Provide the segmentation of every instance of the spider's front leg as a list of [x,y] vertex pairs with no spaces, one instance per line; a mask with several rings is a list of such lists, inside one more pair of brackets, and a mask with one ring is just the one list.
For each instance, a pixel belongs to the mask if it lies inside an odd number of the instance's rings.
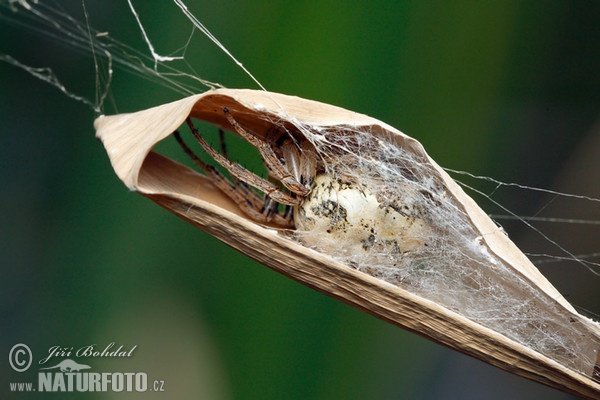
[[264,193],[269,197],[279,203],[287,205],[295,206],[299,204],[302,200],[281,191],[279,187],[249,171],[241,165],[231,161],[216,151],[204,140],[189,118],[186,121],[189,127],[197,141],[210,156],[233,176],[237,179],[245,183],[258,189]]
[[[302,183],[302,177],[306,176],[308,181],[312,181],[314,177],[316,168],[316,157],[314,153],[314,149],[308,141],[304,140],[300,149],[290,140],[283,141],[286,147],[282,149],[284,162],[282,163],[273,149],[274,141],[268,140],[262,140],[248,132],[239,124],[231,114],[226,106],[223,111],[227,119],[231,125],[238,133],[243,138],[258,149],[270,174],[271,175],[294,194],[302,198],[310,192],[310,185]],[[289,204],[284,202],[280,201],[268,194],[272,198],[277,201],[284,204]],[[300,204],[297,201],[295,205]]]
[[[177,131],[173,134],[183,149],[221,191],[236,203],[240,209],[249,217],[258,222],[273,222],[278,225],[288,227],[294,227],[293,217],[294,208],[302,202],[304,197],[293,192],[289,194],[281,190],[279,186],[254,174],[239,164],[231,161],[224,154],[220,154],[209,145],[194,126],[189,117],[186,121],[196,140],[213,159],[230,173],[234,181],[232,182],[224,176],[215,168],[201,161],[183,141]],[[293,174],[298,177],[297,181],[308,188],[312,183],[316,163],[313,152],[309,151],[310,143],[306,143],[299,148],[292,142],[285,141],[280,148],[286,164],[280,163],[281,167],[286,169],[288,175]],[[264,197],[260,196],[249,187],[253,187],[264,193]],[[287,206],[282,214],[279,209],[279,203]],[[309,157],[304,156],[305,152]]]
[[267,205],[264,199],[260,197],[243,182],[238,181],[234,184],[225,177],[214,167],[205,163],[185,144],[178,131],[174,131],[174,136],[184,151],[195,163],[199,167],[203,170],[214,185],[223,193],[237,204],[241,211],[252,219],[259,222],[273,222],[281,226],[293,226],[292,215],[287,213],[283,215],[277,213],[277,209]]

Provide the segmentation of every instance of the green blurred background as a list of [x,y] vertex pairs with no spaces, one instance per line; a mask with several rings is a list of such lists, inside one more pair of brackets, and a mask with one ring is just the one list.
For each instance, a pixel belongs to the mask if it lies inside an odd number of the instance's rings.
[[[17,399],[65,396],[10,394],[7,382],[35,380],[35,372],[19,374],[10,369],[5,356],[16,342],[29,344],[37,361],[51,346],[80,347],[95,343],[100,349],[112,342],[127,348],[137,345],[133,359],[88,359],[94,371],[146,371],[151,379],[165,380],[164,394],[140,393],[139,398],[264,399],[562,399],[570,396],[514,376],[420,338],[310,290],[250,260],[134,193],[129,193],[113,173],[102,145],[94,139],[93,111],[19,69],[0,62],[0,149],[2,181],[0,263],[1,375],[0,397]],[[536,187],[555,188],[556,180],[577,185],[568,189],[598,198],[598,129],[594,132],[600,109],[600,3],[595,1],[346,1],[233,1],[205,2],[188,0],[189,8],[269,90],[331,103],[376,117],[419,139],[439,165]],[[32,66],[51,66],[71,91],[94,98],[94,69],[90,58],[0,20],[0,50]],[[135,4],[158,53],[167,54],[186,44],[191,27],[170,0],[143,0]],[[180,98],[181,94],[116,69],[106,113],[134,111]],[[257,87],[207,39],[196,32],[185,58],[201,77],[231,87]],[[144,52],[142,37],[125,1],[87,1],[92,26]],[[573,263],[541,267],[568,298],[591,312],[600,313],[598,278]],[[557,228],[539,226],[577,254],[598,252],[598,229],[571,225]],[[553,199],[527,191],[498,191],[493,197],[521,215],[533,215]],[[600,220],[599,208],[569,200],[550,215]],[[550,253],[526,229],[506,222],[510,235],[528,251]],[[81,1],[61,1],[61,6],[81,20]],[[136,397],[108,393],[89,395],[98,398]],[[238,159],[257,166],[261,163],[236,153]],[[586,160],[582,148],[593,154]]]

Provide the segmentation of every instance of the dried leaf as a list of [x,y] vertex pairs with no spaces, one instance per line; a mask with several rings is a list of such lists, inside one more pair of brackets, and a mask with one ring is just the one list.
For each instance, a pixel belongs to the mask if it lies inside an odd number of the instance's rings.
[[[527,258],[459,186],[426,153],[420,143],[388,125],[367,116],[322,103],[263,91],[218,89],[136,113],[99,117],[95,123],[97,134],[104,144],[115,172],[127,187],[151,199],[180,217],[206,231],[255,260],[299,282],[390,322],[452,348],[519,375],[583,397],[596,398],[600,397],[600,385],[593,380],[593,368],[598,356],[600,333],[598,324],[580,315],[544,277]],[[265,135],[275,126],[308,126],[318,131],[345,127],[368,132],[375,138],[385,138],[410,151],[421,162],[430,165],[452,199],[458,204],[480,236],[486,251],[513,270],[515,283],[511,293],[517,291],[522,282],[535,287],[543,301],[535,304],[570,321],[568,340],[578,344],[575,357],[565,354],[554,357],[539,352],[441,305],[339,262],[330,254],[323,254],[307,248],[272,226],[261,225],[247,218],[230,199],[222,193],[203,175],[151,151],[157,143],[173,133],[189,117],[206,121],[226,130],[232,130],[223,112],[225,106],[241,125],[258,136]],[[534,329],[555,329],[552,324]],[[510,282],[498,285],[514,285]]]

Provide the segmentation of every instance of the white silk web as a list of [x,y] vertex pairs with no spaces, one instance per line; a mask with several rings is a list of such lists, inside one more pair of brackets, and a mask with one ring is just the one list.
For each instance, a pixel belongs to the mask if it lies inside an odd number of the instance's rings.
[[[299,241],[358,269],[431,300],[501,333],[575,370],[588,373],[593,366],[600,343],[581,339],[588,333],[560,313],[554,301],[539,294],[527,281],[520,279],[499,259],[491,254],[455,199],[448,195],[445,188],[422,157],[385,136],[375,140],[371,132],[347,126],[334,130],[319,130],[314,127],[297,125],[298,129],[310,140],[326,161],[326,175],[319,183],[324,188],[336,185],[336,197],[325,198],[313,192],[314,201],[301,210],[302,218],[297,234]],[[8,54],[0,53],[0,60],[15,66],[52,85],[68,96],[89,106],[99,113],[103,112],[105,101],[110,98],[111,81],[116,67],[142,77],[183,95],[188,95],[221,85],[200,78],[185,61],[189,40],[175,53],[163,55],[156,49],[133,2],[127,1],[147,46],[145,50],[136,49],[112,37],[110,33],[92,29],[84,3],[82,22],[72,17],[57,4],[42,1],[10,0],[0,2],[0,22],[43,35],[52,41],[92,56],[96,73],[95,80],[96,94],[93,100],[70,91],[49,67],[31,67]],[[577,225],[600,225],[598,220],[533,216],[523,217],[500,207],[503,214],[494,216],[497,221],[506,218],[519,220],[555,247],[557,254],[540,257],[543,263],[568,260],[585,267],[595,275],[599,275],[598,251],[576,256],[533,224],[538,220],[545,223],[562,223],[569,229]],[[262,88],[260,84],[179,0],[174,0],[174,6],[181,10],[190,24],[190,40],[198,30],[213,42]],[[357,191],[371,209],[385,211],[385,216],[375,214],[358,221],[343,220],[338,212],[350,206],[357,196]],[[516,187],[527,191],[540,189],[469,175],[479,181],[490,182],[496,187],[486,192],[473,188],[489,201],[498,205],[493,196],[500,187]],[[599,204],[598,198],[546,191],[553,196]],[[397,240],[384,233],[391,228],[405,231],[404,240]],[[337,233],[329,244],[324,235],[332,226]],[[341,192],[350,200],[343,208]],[[396,222],[384,220],[394,214]],[[326,206],[336,203],[334,211]],[[448,170],[464,176],[468,173]],[[354,229],[357,224],[362,226],[362,230]],[[402,227],[394,225],[400,219]],[[364,228],[366,218],[368,229]]]
[[316,187],[298,212],[296,236],[300,242],[357,269],[430,300],[500,333],[574,370],[587,374],[593,370],[600,341],[594,334],[564,311],[553,298],[541,292],[537,286],[515,274],[514,270],[492,252],[483,237],[493,232],[479,232],[473,224],[461,204],[453,197],[435,169],[418,149],[397,140],[391,135],[378,135],[367,129],[348,126],[330,130],[298,125],[304,136],[309,138],[326,163],[325,180],[318,179]]
[[148,52],[133,47],[112,37],[109,32],[93,30],[84,1],[82,6],[83,21],[78,20],[65,11],[58,3],[48,1],[2,0],[0,4],[0,23],[13,26],[22,30],[32,32],[75,51],[92,57],[96,73],[95,78],[96,95],[93,100],[69,91],[50,67],[35,67],[27,65],[9,54],[0,51],[0,60],[22,69],[55,87],[68,96],[89,106],[98,113],[103,113],[105,101],[109,96],[115,66],[124,71],[152,82],[182,95],[191,95],[207,89],[222,86],[217,83],[210,82],[199,77],[192,67],[185,63],[185,52],[196,29],[190,25],[190,36],[187,42],[172,55],[165,56],[158,54],[144,30],[143,25],[131,2],[129,3],[148,47]]

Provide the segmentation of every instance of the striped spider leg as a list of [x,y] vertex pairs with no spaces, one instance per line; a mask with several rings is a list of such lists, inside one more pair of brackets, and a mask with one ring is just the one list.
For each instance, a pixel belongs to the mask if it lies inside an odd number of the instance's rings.
[[[316,173],[316,157],[314,149],[308,140],[295,140],[286,132],[271,130],[263,140],[243,128],[234,118],[228,109],[224,107],[223,111],[228,121],[238,134],[257,149],[261,155],[270,177],[281,185],[259,177],[239,164],[231,161],[227,157],[222,139],[222,153],[218,152],[207,143],[188,116],[186,123],[197,141],[208,155],[231,174],[233,182],[228,179],[215,168],[202,160],[184,143],[179,132],[175,131],[174,136],[187,155],[203,170],[214,185],[237,204],[241,211],[257,222],[272,222],[280,226],[293,227],[293,208],[301,204],[304,198],[309,192]],[[284,212],[279,212],[279,203],[287,206]],[[250,187],[256,188],[265,195],[261,196]]]

